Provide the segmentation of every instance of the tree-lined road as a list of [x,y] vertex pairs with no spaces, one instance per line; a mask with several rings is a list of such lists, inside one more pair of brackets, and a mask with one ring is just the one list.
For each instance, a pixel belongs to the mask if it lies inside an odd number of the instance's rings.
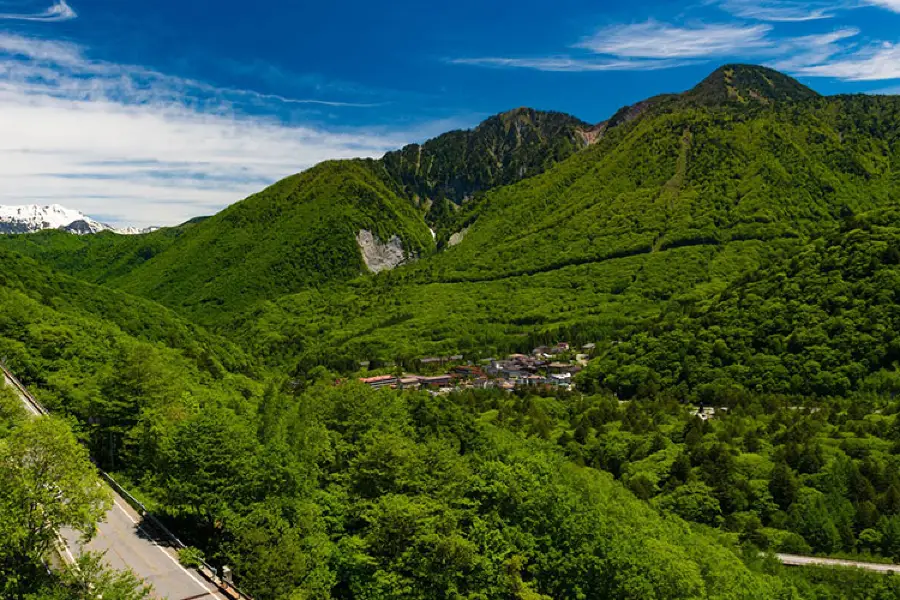
[[201,576],[182,567],[173,551],[157,543],[140,525],[141,519],[119,496],[114,494],[114,504],[103,522],[99,524],[95,537],[86,545],[81,544],[78,533],[73,531],[62,531],[62,537],[73,555],[83,550],[105,553],[106,562],[111,567],[118,570],[130,569],[153,586],[153,594],[158,597],[179,600],[190,598],[221,598],[212,585],[204,581]]
[[[72,555],[77,555],[83,550],[105,553],[105,560],[110,567],[119,570],[129,569],[153,586],[153,595],[158,598],[167,598],[171,600],[206,599],[226,600],[225,596],[220,594],[215,586],[206,581],[197,573],[181,566],[174,550],[155,541],[153,536],[141,525],[141,517],[117,494],[110,489],[114,502],[112,508],[107,512],[105,520],[98,525],[95,535],[89,543],[82,545],[78,532],[62,530],[59,534],[67,547],[70,561]],[[30,414],[39,417],[47,414],[11,374],[3,369],[3,383],[15,391]]]

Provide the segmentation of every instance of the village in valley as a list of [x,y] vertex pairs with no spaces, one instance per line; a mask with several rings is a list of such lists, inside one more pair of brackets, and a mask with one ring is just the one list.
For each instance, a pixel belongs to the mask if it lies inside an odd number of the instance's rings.
[[444,394],[464,389],[499,389],[511,392],[518,388],[539,388],[571,391],[575,389],[574,376],[581,371],[595,351],[595,344],[587,344],[576,350],[564,341],[551,346],[536,347],[530,354],[513,354],[504,359],[489,358],[478,361],[466,361],[462,355],[420,358],[417,362],[425,370],[439,369],[446,372],[434,375],[423,375],[412,373],[390,374],[359,378],[359,381],[376,389],[386,388],[412,390],[427,389],[435,394]]

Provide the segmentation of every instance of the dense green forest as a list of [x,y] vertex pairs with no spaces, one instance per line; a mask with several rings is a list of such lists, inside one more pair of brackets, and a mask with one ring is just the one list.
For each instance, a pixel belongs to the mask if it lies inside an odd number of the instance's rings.
[[[718,70],[693,90],[639,102],[594,128],[566,115],[518,110],[376,160],[329,162],[282,181],[215,216],[140,236],[73,236],[59,232],[0,238],[0,354],[48,407],[69,421],[25,422],[8,397],[0,405],[0,457],[47,437],[78,458],[84,481],[93,477],[87,456],[122,480],[213,565],[232,565],[239,583],[260,600],[311,598],[642,598],[900,599],[895,578],[846,570],[785,569],[767,551],[900,560],[900,405],[898,401],[900,258],[900,98],[824,97],[769,69],[735,65]],[[447,396],[371,389],[353,382],[361,360],[388,362],[461,352],[471,360],[561,341],[596,343],[596,357],[580,375],[576,394],[461,392]],[[31,584],[63,597],[75,587],[64,573],[38,583],[42,552],[0,545],[0,577],[27,563],[28,579],[13,580],[4,593],[20,599]],[[396,234],[420,260],[380,274],[367,273],[355,239],[366,228],[384,242]],[[0,535],[21,526],[19,486],[0,487]],[[108,598],[141,597],[133,581],[102,572],[97,561],[84,569],[115,584]]]
[[6,242],[18,252],[26,253],[66,273],[94,283],[102,283],[177,309],[200,323],[221,321],[222,315],[252,306],[256,302],[331,281],[357,277],[365,268],[355,237],[362,228],[370,231],[384,243],[397,234],[407,252],[421,256],[430,253],[435,243],[417,208],[398,196],[367,161],[326,162],[282,181],[208,219],[142,236],[96,236],[75,241],[51,231],[35,237],[7,237]]
[[107,469],[115,466],[119,452],[126,448],[126,434],[142,415],[152,414],[176,420],[185,407],[209,402],[230,405],[260,397],[264,387],[249,358],[238,346],[204,331],[162,306],[118,291],[85,283],[53,272],[24,257],[3,251],[0,255],[4,267],[0,277],[0,353],[22,379],[39,388],[41,402],[52,410],[63,410],[85,424],[84,432],[92,454]]
[[900,403],[876,396],[830,397],[804,401],[796,397],[756,395],[717,403],[702,419],[697,408],[665,399],[621,402],[610,396],[543,398],[539,396],[469,393],[456,400],[492,421],[538,439],[555,441],[575,463],[606,471],[624,483],[633,493],[661,511],[722,530],[761,549],[800,554],[860,554],[900,559],[900,482],[896,455],[900,449]]
[[898,389],[897,367],[900,354],[898,299],[900,292],[900,230],[895,209],[856,216],[848,213],[840,229],[772,262],[749,274],[710,301],[684,304],[648,325],[631,329],[610,345],[604,357],[593,363],[584,380],[589,387],[613,389],[621,398],[665,396],[712,401],[755,393],[778,393],[811,396],[841,396],[857,390],[894,395]]

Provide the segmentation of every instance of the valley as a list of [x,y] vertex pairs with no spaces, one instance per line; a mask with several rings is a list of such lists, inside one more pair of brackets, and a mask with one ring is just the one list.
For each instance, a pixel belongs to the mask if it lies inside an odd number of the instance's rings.
[[[881,574],[779,564],[781,554],[864,561],[900,561],[900,336],[900,96],[823,96],[771,68],[728,64],[686,92],[649,98],[595,125],[560,113],[518,109],[373,159],[327,161],[277,183],[214,215],[138,235],[51,230],[0,236],[0,356],[84,446],[98,467],[115,474],[210,564],[232,568],[237,581],[257,599],[333,598],[897,598],[900,588]],[[14,411],[0,404],[0,455],[22,425]]]

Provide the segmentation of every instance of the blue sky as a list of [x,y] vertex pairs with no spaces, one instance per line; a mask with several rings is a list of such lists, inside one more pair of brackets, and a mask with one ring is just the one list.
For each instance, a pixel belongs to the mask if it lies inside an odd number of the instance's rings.
[[765,64],[786,71],[823,93],[900,91],[900,0],[797,1],[712,0],[607,2],[578,0],[495,2],[460,0],[450,3],[395,0],[391,3],[201,0],[134,2],[122,0],[0,0],[0,153],[0,204],[60,203],[116,224],[173,224],[199,214],[209,214],[282,177],[329,158],[369,156],[458,127],[468,127],[497,112],[520,106],[566,111],[592,123],[603,120],[621,106],[656,94],[688,89],[720,64],[737,61]]

